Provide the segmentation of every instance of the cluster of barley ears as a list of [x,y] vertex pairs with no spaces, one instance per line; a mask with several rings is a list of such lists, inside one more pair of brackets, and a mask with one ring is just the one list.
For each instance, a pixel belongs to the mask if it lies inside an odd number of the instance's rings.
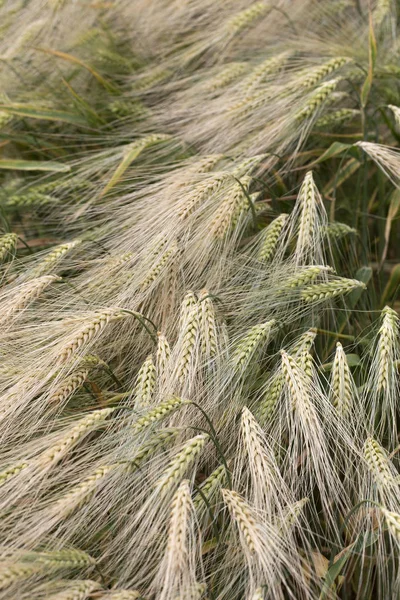
[[289,1],[121,0],[78,4],[73,0],[6,0],[0,3],[0,138],[0,600],[383,600],[400,597],[400,330],[399,301],[400,129],[398,2],[394,0]]

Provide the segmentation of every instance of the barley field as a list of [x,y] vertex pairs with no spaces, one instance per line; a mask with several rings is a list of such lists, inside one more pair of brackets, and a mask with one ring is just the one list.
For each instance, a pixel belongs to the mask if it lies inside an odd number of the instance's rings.
[[400,600],[400,0],[0,0],[0,600]]

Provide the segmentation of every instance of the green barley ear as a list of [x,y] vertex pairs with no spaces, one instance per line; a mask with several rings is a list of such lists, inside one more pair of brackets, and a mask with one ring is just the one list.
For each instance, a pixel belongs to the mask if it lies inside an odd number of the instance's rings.
[[318,66],[311,70],[308,76],[301,80],[300,86],[306,88],[312,87],[321,81],[324,77],[337,70],[349,62],[350,59],[343,57],[338,57],[332,59],[320,66]]
[[236,227],[246,213],[249,209],[249,202],[246,194],[248,191],[251,181],[251,177],[245,176],[241,178],[241,183],[237,182],[226,194],[220,205],[216,211],[210,226],[210,231],[213,236],[218,239],[223,239],[229,234],[235,231]]
[[237,79],[242,75],[246,73],[248,69],[248,64],[243,62],[233,62],[229,63],[221,68],[216,75],[207,80],[204,86],[205,91],[215,92],[224,88]]
[[400,127],[400,107],[393,105],[388,105],[388,106],[392,111],[394,115],[397,127]]
[[194,185],[193,190],[186,195],[178,205],[178,215],[182,220],[187,218],[200,206],[208,199],[214,196],[220,190],[224,188],[225,184],[233,179],[230,173],[222,171],[224,172],[211,173],[202,181]]
[[7,310],[6,308],[0,318],[0,323],[2,324],[11,323],[32,303],[41,296],[42,293],[48,286],[57,281],[61,281],[60,277],[52,275],[47,275],[35,278],[22,285],[15,294],[13,299],[13,303]]
[[354,403],[354,396],[356,392],[355,387],[347,360],[346,355],[340,342],[337,342],[336,347],[336,351],[332,367],[330,383],[331,387],[331,401],[336,410],[341,417],[345,417],[349,415]]
[[78,246],[81,242],[80,240],[76,240],[71,242],[59,245],[55,248],[41,261],[29,272],[29,276],[33,278],[39,277],[46,274],[55,269],[65,256],[65,255]]
[[282,292],[287,292],[291,289],[295,289],[303,286],[309,283],[315,279],[323,273],[327,273],[333,270],[329,267],[315,265],[317,266],[307,266],[303,267],[294,275],[288,277],[282,286],[280,290]]
[[204,289],[199,293],[199,302],[201,309],[201,323],[200,332],[202,340],[202,351],[206,358],[215,358],[218,350],[218,336],[215,311],[214,305],[212,299],[210,298],[208,290]]
[[331,239],[340,239],[346,236],[351,234],[356,235],[358,233],[356,229],[351,227],[344,223],[338,222],[330,222],[325,229],[326,235]]
[[[198,353],[198,347],[199,333],[201,318],[201,307],[197,301],[193,304],[187,304],[187,307],[182,306],[182,326],[180,336],[177,343],[177,349],[178,353],[176,365],[174,373],[175,379],[179,386],[186,386],[191,383],[191,378],[194,372]],[[187,294],[184,304],[189,302],[189,297]]]
[[129,314],[117,309],[107,309],[94,315],[93,317],[83,320],[82,321],[82,325],[76,334],[73,335],[71,340],[65,345],[60,354],[59,358],[60,362],[66,362],[100,336],[105,329],[110,323],[126,318]]
[[86,600],[94,593],[96,593],[103,588],[99,583],[89,580],[83,580],[79,581],[73,581],[69,583],[65,580],[65,584],[67,584],[63,590],[50,596],[46,596],[48,600]]
[[392,466],[386,452],[374,438],[370,437],[366,441],[364,447],[364,454],[367,465],[377,485],[384,487],[397,486],[396,476],[394,474],[395,470]]
[[260,235],[260,244],[257,256],[258,260],[264,263],[267,263],[271,261],[275,253],[281,233],[288,218],[288,214],[281,214],[275,219],[269,225]]
[[17,242],[18,237],[15,233],[10,233],[4,235],[0,237],[0,261],[4,261],[9,256],[13,257]]
[[304,107],[295,117],[301,122],[315,117],[320,111],[322,107],[328,103],[336,89],[341,79],[333,79],[322,84],[308,97]]
[[134,426],[135,431],[140,431],[165,418],[170,415],[176,410],[182,406],[190,404],[190,401],[179,397],[174,396],[168,400],[160,403],[150,410],[137,420]]
[[377,361],[378,365],[377,382],[377,391],[387,391],[391,389],[394,380],[396,376],[395,358],[398,354],[399,345],[400,319],[396,312],[387,306],[382,310],[381,317],[381,326],[379,330],[378,351]]
[[21,462],[21,463],[16,464],[9,467],[0,472],[0,487],[4,485],[11,479],[29,466],[29,463],[25,462]]
[[398,513],[392,512],[383,507],[380,507],[380,511],[381,511],[385,519],[386,524],[390,533],[395,541],[400,545],[400,516]]
[[250,554],[254,554],[256,550],[257,534],[256,536],[257,525],[251,510],[245,501],[237,492],[226,489],[221,489],[223,499],[236,523],[241,535],[241,539],[248,550]]
[[73,448],[80,440],[97,427],[103,424],[106,420],[115,410],[114,408],[107,408],[94,411],[81,419],[65,432],[57,442],[38,457],[37,464],[42,467],[47,467],[55,464],[61,460],[69,450]]
[[258,324],[250,328],[248,331],[236,345],[233,351],[231,362],[237,374],[243,374],[256,354],[268,341],[273,328],[276,324],[276,320],[271,320],[264,323]]
[[315,127],[320,128],[336,127],[337,126],[342,125],[354,119],[359,117],[361,111],[354,109],[342,108],[329,113],[319,118],[315,123]]
[[340,296],[347,294],[357,289],[366,290],[366,285],[362,282],[355,279],[338,278],[329,282],[325,283],[316,284],[308,286],[301,291],[301,298],[308,303],[328,300]]
[[160,591],[157,597],[161,600],[166,600],[173,597],[186,598],[191,600],[200,595],[192,595],[198,586],[196,579],[196,573],[199,569],[196,545],[194,526],[194,508],[191,500],[190,481],[184,480],[180,484],[173,496],[170,507],[170,512],[166,550],[160,566],[158,576],[161,582]]
[[171,367],[170,363],[171,351],[168,341],[164,335],[160,332],[157,333],[158,339],[156,353],[156,374],[158,381],[159,387],[164,385],[170,369]]
[[324,225],[326,220],[325,212],[321,196],[314,182],[312,171],[307,172],[300,189],[297,202],[294,213],[294,218],[297,218],[296,230],[297,236],[295,251],[296,262],[305,264],[314,263],[324,264],[323,256],[320,249],[322,240],[321,237],[321,229]]
[[75,371],[63,381],[60,384],[48,399],[49,405],[62,406],[85,382],[88,376],[89,372],[89,368],[82,367]]
[[201,434],[184,443],[182,448],[171,460],[167,468],[156,484],[156,488],[162,493],[166,492],[176,485],[192,463],[197,459],[204,447],[209,436],[206,434]]
[[139,370],[133,396],[134,406],[139,409],[146,407],[150,404],[156,383],[156,370],[151,354],[144,362]]
[[228,21],[225,25],[225,31],[232,37],[239,34],[246,29],[252,26],[254,22],[265,14],[270,10],[270,6],[264,2],[260,1],[255,3],[248,8],[243,10],[232,17]]
[[209,504],[212,503],[216,495],[226,478],[226,468],[222,465],[214,470],[202,483],[199,487],[200,492],[195,495],[193,503],[197,511],[201,510],[206,511],[207,509],[205,499]]

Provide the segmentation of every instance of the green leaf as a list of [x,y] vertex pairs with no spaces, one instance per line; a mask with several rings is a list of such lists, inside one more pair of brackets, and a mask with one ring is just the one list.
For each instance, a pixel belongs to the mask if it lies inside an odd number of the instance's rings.
[[[366,284],[367,286],[372,276],[372,268],[364,266],[357,270],[354,278]],[[351,308],[354,308],[364,291],[361,287],[360,289],[356,289],[349,294],[348,299]]]
[[53,121],[59,121],[76,125],[82,125],[87,126],[87,121],[82,116],[62,111],[43,109],[33,106],[21,104],[12,104],[10,105],[0,105],[0,110],[16,116],[26,117],[35,119]]
[[324,161],[350,150],[353,146],[352,144],[342,143],[337,141],[332,143],[330,147],[316,160],[314,164],[317,164]]
[[391,229],[393,220],[396,218],[400,211],[400,192],[397,188],[391,193],[389,208],[386,220],[385,231],[384,236],[385,244],[380,262],[380,267],[385,262],[386,257],[389,244]]
[[25,171],[41,171],[62,172],[66,172],[70,171],[70,166],[55,162],[51,161],[32,161],[22,160],[4,159],[0,159],[0,169],[20,170]]
[[391,272],[389,280],[383,292],[381,299],[381,306],[382,308],[395,297],[396,292],[400,289],[400,264],[396,264],[393,268]]
[[342,556],[336,560],[332,566],[328,570],[326,574],[323,586],[321,592],[319,600],[324,600],[330,597],[330,591],[335,581],[340,574],[347,561],[352,554],[354,544],[352,544]]
[[368,74],[361,91],[361,103],[364,108],[366,106],[372,85],[375,63],[376,63],[377,47],[373,27],[372,15],[370,12],[369,27],[369,65]]

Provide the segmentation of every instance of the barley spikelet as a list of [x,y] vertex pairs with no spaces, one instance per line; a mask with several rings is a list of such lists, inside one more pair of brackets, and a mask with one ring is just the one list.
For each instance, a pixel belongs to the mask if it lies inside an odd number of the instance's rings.
[[247,71],[248,67],[247,63],[237,62],[233,62],[228,64],[221,68],[217,74],[206,81],[205,88],[206,91],[214,92],[223,88],[229,85],[229,84],[237,79]]
[[344,57],[338,57],[330,60],[322,65],[317,67],[311,71],[311,73],[301,81],[300,86],[306,88],[311,87],[315,85],[322,79],[329,74],[341,68],[341,67],[349,62],[349,59]]
[[347,235],[352,234],[357,234],[357,230],[351,227],[346,224],[338,222],[330,222],[326,228],[326,234],[331,238],[335,239],[339,239]]
[[196,302],[191,308],[187,315],[186,319],[182,326],[181,339],[179,345],[179,354],[176,366],[176,379],[181,385],[185,384],[190,375],[191,367],[196,357],[197,342],[198,340],[201,316],[201,306]]
[[95,559],[85,552],[81,550],[73,549],[69,549],[59,550],[61,551],[48,551],[32,552],[22,558],[28,560],[32,560],[38,563],[42,563],[51,567],[66,569],[72,569],[85,568],[96,564]]
[[188,481],[184,480],[180,484],[172,499],[167,543],[167,547],[161,569],[163,583],[160,598],[172,598],[174,593],[181,597],[187,597],[187,590],[192,586],[195,575],[195,569],[193,551],[190,540],[190,522],[193,518],[193,506],[191,500],[190,490]]
[[73,393],[81,387],[86,380],[89,373],[89,368],[82,368],[78,369],[63,381],[60,385],[52,394],[48,400],[48,404],[63,405]]
[[305,507],[309,503],[309,498],[306,497],[286,507],[282,515],[276,524],[278,532],[283,532],[294,526],[298,520],[299,515],[302,513]]
[[287,278],[282,288],[283,291],[289,288],[295,288],[300,287],[314,280],[318,275],[331,271],[330,267],[320,266],[308,266],[303,268],[296,274]]
[[15,476],[17,475],[27,467],[28,467],[28,463],[26,462],[22,462],[15,465],[11,466],[0,472],[0,487],[6,483]]
[[96,469],[92,474],[65,494],[51,506],[51,512],[58,516],[66,517],[78,508],[85,504],[96,489],[109,473],[116,469],[118,465],[106,465]]
[[29,276],[33,278],[39,277],[53,270],[60,262],[65,256],[69,252],[80,244],[82,242],[79,240],[75,240],[68,243],[62,244],[53,249],[40,263],[29,272]]
[[22,581],[38,573],[43,569],[43,565],[32,564],[26,563],[14,563],[10,564],[4,563],[0,565],[0,590],[6,589],[18,581]]
[[304,108],[298,113],[297,118],[299,121],[303,121],[307,119],[311,118],[317,114],[321,108],[324,103],[326,104],[329,99],[332,95],[336,88],[340,80],[338,79],[333,79],[322,84],[318,87],[314,93],[310,95]]
[[37,461],[40,466],[47,466],[55,464],[64,457],[66,453],[86,435],[95,428],[103,424],[108,417],[114,412],[115,408],[107,408],[94,411],[81,419],[70,429],[66,432],[56,444],[41,454]]
[[382,507],[380,509],[385,519],[385,521],[389,531],[397,543],[400,544],[400,515],[394,512],[388,510]]
[[201,290],[199,297],[199,301],[201,309],[201,327],[202,349],[206,357],[211,358],[216,356],[218,347],[217,336],[217,330],[215,312],[214,306],[212,300],[209,296],[209,292],[206,290]]
[[51,283],[61,280],[61,277],[49,275],[36,278],[23,285],[21,290],[15,294],[13,301],[13,305],[0,316],[0,323],[3,323],[15,317],[31,304],[34,300],[38,298],[41,294]]
[[159,277],[161,273],[165,270],[167,266],[173,259],[177,255],[178,247],[176,243],[172,243],[168,249],[159,256],[154,264],[142,282],[141,287],[143,291],[147,290]]
[[297,262],[312,260],[314,257],[314,250],[315,246],[318,242],[318,231],[321,224],[320,222],[324,215],[322,200],[314,181],[312,172],[308,171],[305,177],[299,192],[298,200],[298,204],[300,212],[297,235],[296,251]]
[[206,178],[204,182],[201,182],[195,185],[193,191],[185,197],[178,209],[178,214],[182,220],[186,218],[200,205],[208,198],[212,197],[215,194],[228,182],[232,180],[232,174],[225,172],[213,173]]
[[109,323],[125,318],[128,315],[117,309],[109,309],[98,313],[93,317],[84,321],[80,330],[76,335],[63,349],[60,355],[60,362],[64,362],[70,359],[77,352],[87,345],[101,334]]
[[319,300],[326,300],[349,293],[357,289],[366,289],[366,285],[361,281],[354,279],[339,278],[337,279],[326,283],[322,283],[308,286],[301,291],[301,296],[304,301],[309,302],[315,302]]
[[333,405],[341,417],[346,416],[351,410],[353,403],[353,397],[354,393],[351,372],[346,357],[346,355],[340,342],[337,342],[335,356],[332,367],[330,384],[331,382],[331,400]]
[[94,581],[88,580],[84,580],[78,581],[76,580],[65,587],[63,591],[57,593],[50,596],[47,596],[48,600],[86,600],[94,592],[100,590],[102,586],[98,583]]
[[399,326],[400,320],[396,312],[387,305],[382,311],[381,316],[382,322],[379,330],[378,353],[377,360],[378,364],[377,385],[377,391],[385,391],[390,389],[395,374],[394,359],[398,345]]
[[232,490],[222,489],[221,491],[224,501],[229,509],[233,518],[236,522],[241,535],[242,541],[251,554],[255,554],[256,548],[257,535],[256,533],[257,525],[251,510],[243,498],[236,492]]
[[17,243],[18,237],[15,233],[10,233],[4,235],[0,237],[0,261],[4,261],[4,259],[13,254]]
[[160,385],[164,384],[170,367],[170,362],[171,350],[168,341],[164,335],[160,332],[157,332],[158,340],[156,352],[156,375]]
[[225,26],[226,31],[232,36],[236,35],[240,33],[244,30],[253,25],[256,20],[270,10],[270,6],[262,1],[255,3],[248,8],[243,10],[235,15],[229,19]]
[[148,427],[154,423],[159,421],[172,414],[176,410],[180,407],[184,405],[190,404],[190,401],[179,397],[175,396],[157,405],[143,416],[139,418],[136,422],[134,426],[135,431],[140,431],[145,428]]
[[[249,209],[249,205],[247,197],[239,183],[238,182],[226,196],[217,210],[213,219],[210,225],[210,232],[215,238],[222,239],[230,232],[233,231],[243,215]],[[248,190],[251,180],[249,177],[243,177],[241,183],[245,190]]]
[[198,510],[205,505],[203,495],[210,504],[217,492],[220,488],[226,477],[226,471],[225,466],[221,465],[214,470],[203,482],[200,487],[201,493],[197,493],[193,501],[194,507]]
[[150,405],[156,382],[156,370],[151,354],[144,362],[139,370],[136,385],[134,391],[134,407],[140,409]]
[[262,233],[260,246],[258,252],[257,258],[262,262],[266,263],[271,261],[276,249],[280,235],[287,220],[288,216],[287,214],[282,214],[275,218],[271,223]]
[[249,598],[249,600],[264,600],[264,596],[263,589],[264,588],[260,587],[255,590],[255,591]]
[[263,345],[267,343],[273,327],[276,323],[276,320],[271,320],[264,323],[253,326],[250,329],[237,344],[232,357],[232,362],[237,372],[245,370],[253,358],[255,354]]
[[330,127],[340,125],[352,120],[360,115],[360,111],[356,109],[343,108],[332,112],[321,117],[316,121],[315,126],[321,128],[326,127]]
[[178,482],[187,470],[189,466],[193,463],[201,452],[208,438],[207,434],[201,434],[187,441],[182,448],[171,461],[165,471],[156,484],[157,489],[163,492],[168,490]]
[[395,477],[394,477],[390,468],[390,462],[384,449],[379,445],[377,441],[370,437],[366,441],[364,447],[364,453],[367,464],[377,484],[383,486],[393,486],[396,482]]
[[137,449],[131,463],[136,466],[142,463],[159,449],[164,447],[173,441],[180,432],[180,428],[165,428],[155,433]]

